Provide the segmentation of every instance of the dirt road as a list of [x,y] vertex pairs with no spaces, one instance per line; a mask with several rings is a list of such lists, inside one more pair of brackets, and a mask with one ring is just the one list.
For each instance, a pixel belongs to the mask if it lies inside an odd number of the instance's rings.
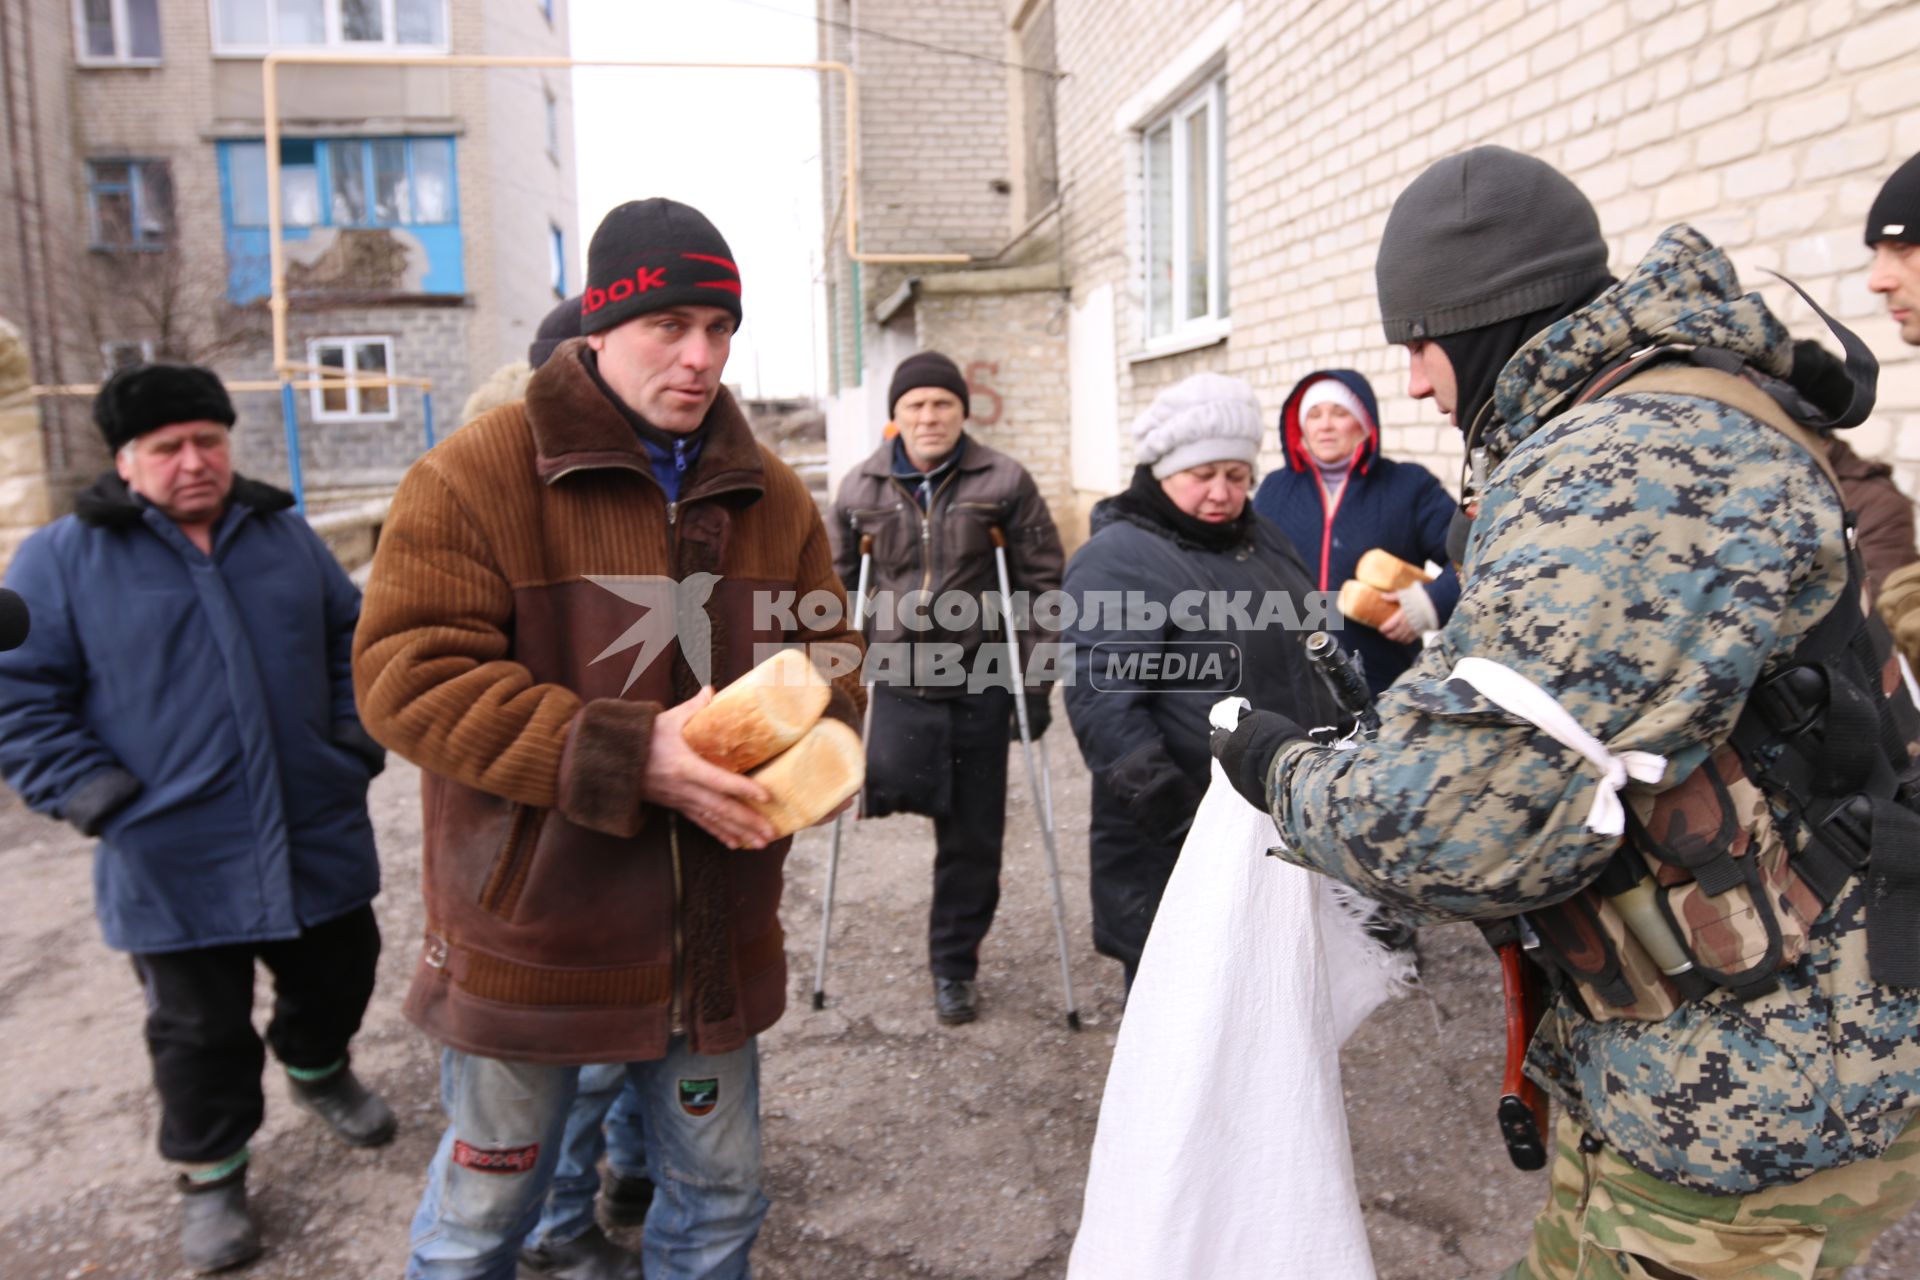
[[[1083,1032],[1065,1028],[1039,840],[1016,781],[1001,916],[982,959],[983,1019],[967,1028],[941,1029],[932,1018],[923,939],[932,845],[930,823],[904,817],[857,825],[844,852],[827,1010],[808,1004],[826,836],[809,832],[792,855],[786,912],[793,992],[788,1016],[763,1040],[767,1162],[773,1209],[754,1256],[759,1280],[1040,1280],[1063,1275],[1080,1206],[1087,1156],[1120,1008],[1119,967],[1091,953],[1086,917],[1086,778],[1065,731],[1052,744]],[[171,1240],[175,1198],[157,1154],[138,992],[126,962],[102,947],[91,915],[88,841],[14,806],[0,812],[0,1063],[0,1151],[0,1279],[9,1280],[167,1280],[182,1275]],[[1543,1182],[1509,1168],[1489,1122],[1499,1051],[1493,962],[1471,930],[1450,927],[1426,932],[1427,995],[1382,1009],[1346,1049],[1345,1080],[1360,1188],[1381,1280],[1457,1280],[1494,1275],[1519,1252]],[[398,1014],[419,937],[417,773],[398,761],[375,784],[373,803],[388,882],[377,908],[387,941],[378,990],[356,1053],[358,1069],[393,1102],[403,1128],[392,1146],[368,1153],[340,1147],[285,1101],[285,1086],[270,1069],[268,1122],[255,1141],[252,1188],[269,1251],[246,1280],[397,1280],[424,1168],[440,1132],[434,1050]],[[1892,1234],[1862,1280],[1920,1276],[1920,1224],[1911,1219]]]

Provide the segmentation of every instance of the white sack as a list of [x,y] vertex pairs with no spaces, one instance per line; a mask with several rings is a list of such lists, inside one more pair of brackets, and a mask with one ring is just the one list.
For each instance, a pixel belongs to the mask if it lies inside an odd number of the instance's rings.
[[1371,905],[1325,878],[1264,854],[1280,841],[1272,819],[1239,796],[1215,762],[1211,782],[1159,907],[1116,1044],[1094,1144],[1081,1224],[1069,1264],[1068,1280],[1245,1280],[1311,1276],[1318,1280],[1371,1280],[1375,1276],[1355,1186],[1338,1061],[1338,1047],[1372,1010],[1412,979],[1411,962],[1374,943],[1360,927]]

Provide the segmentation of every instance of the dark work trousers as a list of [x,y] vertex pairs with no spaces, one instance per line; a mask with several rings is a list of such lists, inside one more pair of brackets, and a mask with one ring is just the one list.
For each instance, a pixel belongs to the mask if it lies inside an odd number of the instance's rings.
[[344,1060],[371,996],[381,940],[371,905],[307,928],[295,939],[132,956],[133,966],[144,987],[148,1010],[145,1032],[162,1109],[158,1146],[165,1159],[204,1164],[232,1157],[244,1147],[262,1120],[264,1047],[252,1023],[255,960],[263,962],[274,975],[275,1000],[265,1039],[284,1066],[314,1071]]
[[973,979],[977,968],[979,948],[991,926],[998,900],[1005,810],[1012,702],[1009,690],[992,688],[942,701],[951,713],[951,815],[935,820],[936,852],[929,934],[930,969],[936,978]]

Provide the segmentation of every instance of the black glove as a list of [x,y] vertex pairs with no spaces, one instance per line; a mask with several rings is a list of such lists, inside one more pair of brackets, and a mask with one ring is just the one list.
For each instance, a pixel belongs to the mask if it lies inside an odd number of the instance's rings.
[[[1032,739],[1037,740],[1043,736],[1051,722],[1049,694],[1046,690],[1025,692],[1029,731]],[[1009,730],[1009,742],[1017,742],[1021,739],[1017,709],[1010,715]]]
[[1854,387],[1842,360],[1813,338],[1794,341],[1792,367],[1787,381],[1823,414],[1830,417],[1844,411],[1849,405],[1854,393]]
[[1210,739],[1211,751],[1238,792],[1257,808],[1266,811],[1265,777],[1274,756],[1287,742],[1308,737],[1307,731],[1290,719],[1277,713],[1255,710],[1242,713],[1237,728],[1230,732],[1215,728]]

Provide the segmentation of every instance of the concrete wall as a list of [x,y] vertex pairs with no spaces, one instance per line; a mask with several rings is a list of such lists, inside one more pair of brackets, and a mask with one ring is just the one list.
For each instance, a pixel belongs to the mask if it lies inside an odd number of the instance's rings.
[[[1380,392],[1388,453],[1425,462],[1451,485],[1458,479],[1458,437],[1429,407],[1405,398],[1404,356],[1380,337],[1371,268],[1391,200],[1432,160],[1480,142],[1500,143],[1539,155],[1570,174],[1597,204],[1616,272],[1628,271],[1664,226],[1688,219],[1729,250],[1748,287],[1761,291],[1801,337],[1820,333],[1805,306],[1759,269],[1784,269],[1863,335],[1884,362],[1879,413],[1849,438],[1861,452],[1890,457],[1910,494],[1920,479],[1920,352],[1903,346],[1865,283],[1864,213],[1881,180],[1920,146],[1920,7],[1878,0],[1494,0],[1360,0],[1340,6],[1293,0],[1056,0],[1061,164],[1067,199],[1065,256],[1077,307],[1100,287],[1113,290],[1118,423],[1107,444],[1125,464],[1124,426],[1158,388],[1203,367],[1248,378],[1272,411],[1296,378],[1317,367],[1346,365],[1366,372]],[[1231,336],[1193,352],[1141,360],[1142,278],[1137,113],[1155,109],[1149,89],[1210,26],[1226,65]]]

